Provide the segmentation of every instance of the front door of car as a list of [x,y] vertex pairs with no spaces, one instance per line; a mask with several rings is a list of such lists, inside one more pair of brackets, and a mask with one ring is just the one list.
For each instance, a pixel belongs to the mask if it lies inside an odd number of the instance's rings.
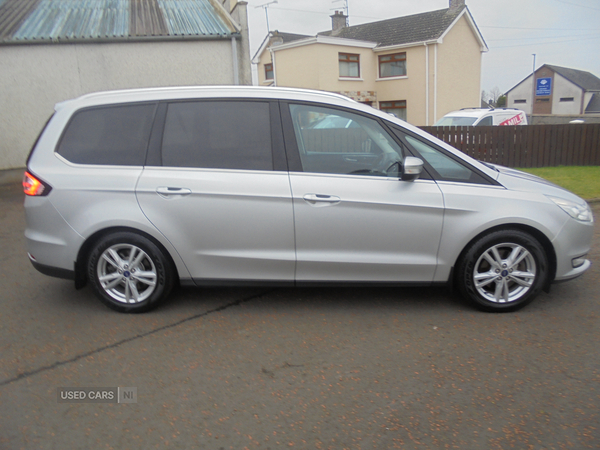
[[443,197],[438,187],[433,180],[401,181],[398,172],[407,151],[386,132],[377,119],[352,112],[307,104],[291,104],[282,107],[286,134],[286,145],[292,165],[296,159],[302,169],[292,167],[290,178],[294,207],[297,261],[296,278],[297,282],[407,282],[424,283],[432,281],[435,273],[443,220]]
[[195,281],[200,284],[222,283],[224,279],[248,284],[254,281],[293,282],[295,262],[293,211],[289,181],[283,148],[278,104],[266,101],[188,101],[162,105],[157,115],[163,116],[164,128],[159,127],[159,135],[153,134],[147,164],[139,180],[136,191],[139,203],[144,213],[154,225],[176,248]]

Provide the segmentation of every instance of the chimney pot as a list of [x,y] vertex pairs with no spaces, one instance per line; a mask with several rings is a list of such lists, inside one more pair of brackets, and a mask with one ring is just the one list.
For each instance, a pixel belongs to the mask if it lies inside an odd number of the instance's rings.
[[334,33],[339,31],[343,28],[347,26],[347,16],[341,11],[335,11],[335,14],[331,16],[332,20],[332,30]]
[[449,5],[450,9],[456,9],[461,8],[465,6],[465,0],[449,0]]

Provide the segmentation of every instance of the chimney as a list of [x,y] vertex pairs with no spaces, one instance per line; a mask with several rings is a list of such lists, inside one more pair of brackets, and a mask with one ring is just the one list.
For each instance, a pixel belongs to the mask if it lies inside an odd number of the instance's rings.
[[452,9],[459,9],[465,6],[465,0],[449,0],[449,8]]
[[335,14],[331,16],[332,20],[332,29],[334,33],[339,31],[343,28],[347,26],[347,16],[341,11],[335,11]]
[[270,45],[273,46],[282,45],[284,42],[278,30],[277,30],[270,32],[271,36]]

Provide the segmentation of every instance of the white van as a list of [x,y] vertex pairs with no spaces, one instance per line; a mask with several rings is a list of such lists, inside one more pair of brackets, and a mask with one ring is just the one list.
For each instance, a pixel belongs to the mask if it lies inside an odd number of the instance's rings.
[[454,111],[447,114],[436,122],[434,126],[494,126],[517,125],[527,125],[527,117],[524,111],[512,108],[498,108],[494,109],[478,108],[465,108],[458,111]]

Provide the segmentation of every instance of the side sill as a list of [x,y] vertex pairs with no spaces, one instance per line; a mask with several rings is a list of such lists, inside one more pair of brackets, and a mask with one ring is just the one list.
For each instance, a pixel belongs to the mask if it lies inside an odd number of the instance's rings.
[[295,285],[298,287],[421,287],[444,286],[448,284],[444,282],[404,282],[382,281],[297,281]]
[[372,281],[323,281],[319,280],[313,281],[291,281],[281,280],[219,279],[183,279],[180,280],[181,286],[216,287],[402,287],[441,287],[448,286],[449,282],[414,282]]
[[[241,279],[193,279],[193,284],[186,283],[185,286],[212,287],[295,287],[294,281],[276,280],[263,280]],[[184,286],[184,280],[181,280],[181,285]]]
[[32,264],[36,270],[45,275],[58,278],[70,280],[75,280],[75,272],[72,270],[65,269],[41,264],[30,259]]

